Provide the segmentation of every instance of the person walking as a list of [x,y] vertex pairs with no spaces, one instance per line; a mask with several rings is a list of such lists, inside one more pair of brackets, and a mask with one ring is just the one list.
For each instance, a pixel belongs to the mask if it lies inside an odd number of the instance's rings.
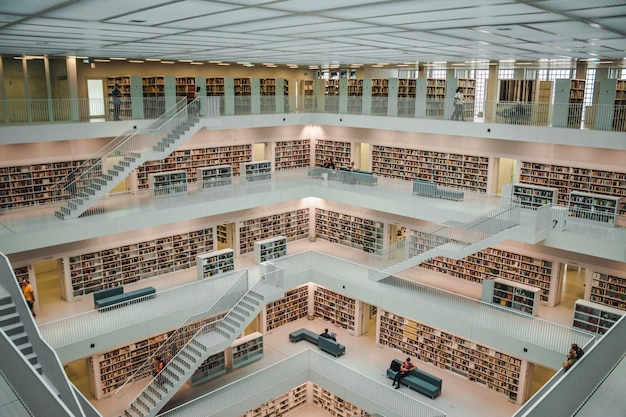
[[454,98],[454,111],[451,120],[460,120],[464,121],[464,96],[462,93],[460,88],[457,88]]
[[24,278],[22,281],[22,286],[21,284],[23,294],[26,301],[33,317],[36,317],[36,314],[34,312],[34,305],[35,299],[33,287],[30,284],[28,280]]

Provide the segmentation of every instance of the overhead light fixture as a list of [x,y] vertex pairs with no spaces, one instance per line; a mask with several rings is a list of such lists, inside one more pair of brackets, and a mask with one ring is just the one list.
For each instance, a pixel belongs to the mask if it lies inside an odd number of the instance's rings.
[[218,64],[222,62],[222,61],[211,60],[207,62],[210,62],[208,63],[214,64]]
[[163,64],[175,64],[175,61],[159,61]]
[[204,63],[202,62],[190,62],[191,65],[204,65]]
[[[240,65],[244,65],[248,64],[248,62],[235,62]],[[218,63],[221,61],[216,61],[214,62]]]
[[602,61],[602,60],[597,63],[602,64],[611,64],[615,61],[610,60],[606,61]]
[[185,63],[189,63],[193,62],[193,60],[189,60],[185,59],[186,60],[179,59],[178,62]]
[[155,62],[159,62],[162,60],[160,59],[152,59],[149,58],[145,59],[145,61]]
[[128,60],[129,63],[133,63],[142,64],[145,62],[142,60]]
[[[230,66],[230,63],[221,62],[216,65],[223,66]],[[249,66],[254,66],[251,64],[249,64]]]
[[514,64],[519,65],[531,65],[534,63],[528,62],[517,62]]
[[111,62],[111,60],[109,59],[93,59],[94,62],[99,62],[104,63]]
[[109,59],[112,59],[110,60],[122,61],[126,61],[126,58],[115,58],[113,57]]
[[408,67],[411,65],[407,64],[396,64],[397,67]]

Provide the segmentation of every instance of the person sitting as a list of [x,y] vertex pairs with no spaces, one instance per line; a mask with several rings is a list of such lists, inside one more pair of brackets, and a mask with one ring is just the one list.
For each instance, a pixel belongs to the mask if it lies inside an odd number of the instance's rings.
[[402,364],[399,371],[398,371],[394,377],[392,385],[393,387],[394,385],[396,390],[400,387],[400,383],[401,379],[405,377],[410,371],[416,369],[417,367],[411,362],[411,358],[409,356]]
[[576,343],[575,343],[571,345],[571,351],[575,352],[576,356],[576,360],[580,360],[584,353],[583,349],[579,347]]
[[327,327],[324,332],[319,335],[321,337],[327,338],[332,340],[335,341],[336,341],[336,338],[334,334],[331,334],[329,333]]
[[332,158],[328,158],[325,162],[323,166],[323,168],[331,169],[334,170],[335,168],[335,164]]
[[576,353],[574,350],[570,350],[567,355],[566,360],[562,365],[562,366],[564,370],[568,370],[577,360]]

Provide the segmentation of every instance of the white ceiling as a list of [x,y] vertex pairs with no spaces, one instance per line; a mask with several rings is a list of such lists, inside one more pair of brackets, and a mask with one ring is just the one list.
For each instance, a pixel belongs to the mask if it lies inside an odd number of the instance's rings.
[[160,59],[314,65],[391,63],[481,60],[596,59],[620,59],[626,57],[626,0],[323,0],[65,0],[0,0],[0,54],[11,55],[146,58]]

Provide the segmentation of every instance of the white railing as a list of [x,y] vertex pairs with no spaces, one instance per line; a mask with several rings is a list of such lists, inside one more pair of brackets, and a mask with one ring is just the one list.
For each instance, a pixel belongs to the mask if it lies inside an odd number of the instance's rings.
[[237,281],[247,276],[247,270],[226,273],[218,279],[197,281],[171,289],[158,292],[154,298],[149,298],[144,301],[131,304],[122,308],[114,308],[105,312],[94,310],[77,315],[42,324],[38,327],[43,337],[55,350],[68,346],[128,327],[132,325],[141,324],[148,326],[150,321],[160,317],[170,316],[175,311],[197,310],[203,314],[221,300],[222,295],[231,289],[233,285],[233,280]]
[[[324,96],[309,97],[280,96],[264,97],[241,96],[219,97],[201,97],[201,117],[211,117],[214,113],[226,115],[277,114],[294,113],[319,113],[348,114],[440,120],[450,119],[454,110],[453,100],[436,100],[413,98],[372,97],[369,101],[359,97]],[[585,107],[581,104],[525,102],[486,101],[470,102],[464,104],[464,122],[488,123],[614,131],[626,131],[626,105],[598,104]],[[17,125],[113,121],[113,115],[107,99],[32,99],[28,100],[0,100],[0,125]],[[121,120],[134,120],[155,119],[167,112],[166,103],[174,98],[142,98],[136,99],[124,99],[122,105]]]
[[[190,417],[245,414],[248,405],[265,403],[295,387],[309,381],[330,390],[335,394],[361,408],[370,407],[375,403],[376,410],[370,411],[390,417],[444,417],[445,413],[420,401],[405,395],[400,395],[387,384],[377,381],[350,368],[318,352],[309,349],[244,377],[235,382],[222,386],[211,392],[159,415],[163,417]],[[344,387],[338,390],[337,386]]]
[[[593,337],[588,333],[513,311],[434,287],[408,280],[392,276],[378,282],[366,278],[373,274],[377,275],[382,272],[366,266],[314,251],[310,251],[281,258],[273,261],[284,270],[288,286],[292,286],[288,278],[294,276],[327,277],[348,283],[356,288],[362,289],[373,298],[364,301],[382,308],[386,306],[393,311],[397,305],[415,305],[428,308],[430,313],[447,319],[458,328],[460,323],[465,323],[465,328],[479,328],[486,329],[517,340],[527,342],[550,351],[566,354],[568,346],[573,342],[583,346]],[[396,300],[398,304],[389,307],[389,300]]]

